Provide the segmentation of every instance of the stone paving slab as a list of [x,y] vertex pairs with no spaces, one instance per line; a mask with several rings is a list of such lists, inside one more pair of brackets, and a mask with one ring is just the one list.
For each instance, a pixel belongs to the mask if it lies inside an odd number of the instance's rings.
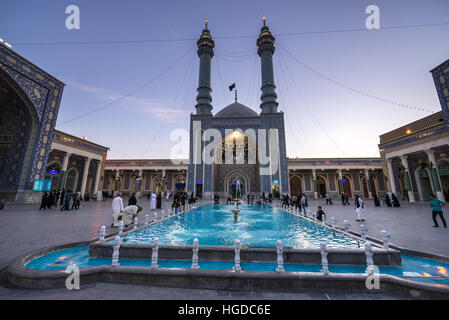
[[[400,208],[382,206],[376,208],[372,200],[365,200],[365,204],[364,215],[366,220],[364,223],[368,230],[367,234],[372,237],[377,239],[381,239],[381,230],[385,230],[391,235],[390,242],[401,247],[445,256],[449,258],[449,228],[443,228],[442,222],[437,217],[440,228],[433,228],[433,223],[431,209],[427,203],[413,203],[415,204],[402,203]],[[350,230],[360,233],[360,222],[355,221],[356,217],[354,201],[352,201],[350,206],[342,206],[340,202],[334,201],[334,205],[326,205],[324,200],[321,199],[317,200],[309,200],[309,210],[316,211],[318,205],[322,206],[323,210],[326,214],[328,221],[333,215],[337,220],[337,225],[344,226],[344,220],[348,220],[350,224]],[[449,215],[447,207],[443,207],[443,211],[445,215],[445,219],[449,224]]]
[[294,293],[272,292],[256,292],[234,291],[170,288],[108,283],[98,283],[91,285],[82,286],[79,290],[56,289],[46,290],[30,290],[16,289],[4,284],[5,280],[5,275],[0,275],[0,300],[81,300],[184,300],[188,299],[203,300],[400,300],[407,299],[399,295],[372,293],[326,293],[302,292]]

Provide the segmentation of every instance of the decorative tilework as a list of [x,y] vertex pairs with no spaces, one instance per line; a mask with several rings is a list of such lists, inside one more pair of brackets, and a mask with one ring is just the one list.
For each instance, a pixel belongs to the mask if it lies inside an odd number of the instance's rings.
[[[24,190],[30,192],[33,183],[36,178],[44,176],[46,165],[48,158],[53,137],[53,132],[62,95],[64,84],[20,56],[13,51],[3,46],[0,46],[0,77],[7,85],[8,90],[13,90],[17,98],[21,100],[31,116],[31,121],[27,127],[30,130],[28,138],[26,131],[13,133],[23,138],[21,148],[25,150],[25,155],[17,161],[21,167],[20,176],[18,184],[13,192]],[[27,122],[27,116],[19,117]],[[47,98],[51,96],[55,98],[52,100]],[[10,103],[13,100],[9,99],[6,103]],[[27,197],[23,193],[21,197]]]
[[436,89],[440,102],[446,124],[446,128],[449,132],[449,96],[447,95],[449,76],[449,72],[446,71],[449,70],[449,59],[431,71]]

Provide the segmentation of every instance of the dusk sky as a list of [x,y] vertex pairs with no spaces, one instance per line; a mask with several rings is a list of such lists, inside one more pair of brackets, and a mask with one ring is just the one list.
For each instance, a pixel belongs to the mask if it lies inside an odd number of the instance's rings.
[[[280,110],[284,112],[287,143],[287,156],[292,157],[378,157],[379,135],[432,113],[381,102],[341,87],[311,72],[292,58],[291,54],[311,68],[337,82],[372,95],[435,112],[441,110],[430,70],[449,58],[449,25],[408,28],[388,28],[392,27],[448,23],[449,0],[388,0],[232,1],[193,1],[123,1],[3,0],[0,15],[0,37],[13,45],[12,49],[66,84],[58,117],[57,129],[79,137],[87,136],[90,141],[110,147],[109,158],[168,158],[174,142],[169,141],[170,132],[177,128],[189,129],[189,114],[195,110],[199,60],[196,53],[196,39],[200,36],[206,17],[216,46],[212,66],[213,114],[234,101],[234,94],[227,89],[235,81],[240,102],[260,113],[260,62],[257,52],[256,40],[262,25],[262,16],[267,16],[267,24],[275,37],[274,71]],[[380,30],[369,30],[304,34],[309,32],[365,29],[365,7],[376,4],[380,9]],[[79,31],[65,28],[66,6],[79,5],[81,22]],[[101,110],[67,123],[67,121],[103,106]],[[140,88],[135,93],[117,102],[104,106]],[[143,86],[172,65],[170,69],[151,83]],[[299,90],[307,104],[300,98]]]

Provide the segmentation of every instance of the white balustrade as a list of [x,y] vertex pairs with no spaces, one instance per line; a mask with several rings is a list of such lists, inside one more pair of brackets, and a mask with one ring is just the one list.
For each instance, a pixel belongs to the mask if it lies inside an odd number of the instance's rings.
[[119,229],[118,234],[121,235],[123,234],[124,227],[124,223],[125,222],[121,221],[119,223]]
[[138,219],[139,218],[135,217],[133,223],[133,230],[136,230],[138,225]]
[[114,242],[113,250],[112,261],[112,265],[114,266],[118,266],[119,264],[119,257],[120,241],[120,237],[118,236],[116,236]]
[[106,228],[103,224],[103,226],[101,226],[99,234],[99,241],[104,241],[105,237]]
[[349,232],[349,228],[350,224],[349,224],[348,220],[344,220],[344,226],[345,232],[349,233],[347,232]]
[[192,264],[191,269],[199,269],[198,259],[199,243],[198,239],[195,238],[193,242],[193,250],[192,248],[193,253],[192,260]]
[[362,240],[365,241],[366,241],[366,233],[367,231],[365,225],[361,224],[360,227],[360,231]]
[[241,271],[240,260],[240,241],[241,240],[237,239],[235,241],[235,252],[234,265],[233,269],[234,271],[239,272]]
[[148,225],[149,223],[149,218],[148,214],[146,215],[145,216],[145,225]]
[[365,242],[365,248],[366,262],[367,266],[366,273],[371,274],[374,272],[373,252],[373,250],[371,245],[369,242]]
[[327,245],[325,242],[321,242],[320,244],[321,252],[321,260],[322,268],[321,272],[326,275],[330,274],[329,273],[327,254],[328,255]]
[[276,244],[277,252],[277,265],[276,272],[285,272],[284,266],[283,263],[283,248],[282,243],[279,239]]
[[384,249],[389,249],[389,242],[390,236],[387,231],[383,230],[381,230],[382,237],[383,241],[383,245]]
[[155,237],[152,249],[152,256],[151,267],[154,268],[158,268],[158,255],[159,243],[159,239]]

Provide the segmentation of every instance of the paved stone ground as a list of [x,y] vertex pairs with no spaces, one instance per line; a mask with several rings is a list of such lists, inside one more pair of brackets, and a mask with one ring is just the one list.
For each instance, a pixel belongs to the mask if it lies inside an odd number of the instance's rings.
[[[364,216],[366,220],[363,224],[367,227],[369,236],[379,239],[381,239],[381,230],[385,230],[391,235],[390,242],[398,246],[414,250],[437,254],[449,257],[449,228],[444,228],[442,222],[437,218],[439,224],[439,228],[433,228],[433,224],[431,209],[428,203],[417,203],[411,204],[401,202],[401,208],[388,207],[384,206],[379,207],[375,207],[373,201],[367,200],[365,203]],[[360,233],[360,222],[355,221],[356,217],[354,201],[352,201],[350,206],[342,206],[341,202],[334,201],[334,205],[326,205],[324,200],[309,200],[309,210],[317,211],[317,206],[321,205],[329,221],[333,215],[337,220],[337,225],[344,226],[344,220],[348,220],[350,224],[350,230]],[[449,223],[449,214],[444,212],[446,221]],[[442,211],[448,211],[448,207],[444,207]]]
[[[98,231],[101,225],[107,225],[107,233],[118,230],[110,228],[110,213],[111,200],[83,203],[81,209],[76,211],[38,210],[39,205],[8,204],[4,213],[0,215],[0,270],[4,270],[9,263],[16,257],[42,247],[77,241],[88,240],[98,236]],[[5,279],[0,282],[0,299],[113,299],[117,298],[142,299],[182,299],[193,297],[200,299],[385,299],[402,298],[391,295],[304,293],[264,293],[179,289],[150,287],[101,283],[85,287],[78,291],[73,292],[64,289],[39,291],[10,288]],[[401,208],[375,208],[371,201],[367,201],[365,214],[367,220],[368,234],[380,239],[380,230],[385,229],[390,233],[392,243],[404,247],[449,256],[449,229],[433,228],[430,209],[426,204],[402,204]],[[322,205],[328,217],[335,216],[339,225],[346,219],[350,221],[352,230],[359,231],[359,224],[355,220],[355,210],[353,205],[344,207],[337,202],[332,206],[325,206],[323,200],[309,200],[309,210],[316,210],[317,205]],[[140,223],[143,223],[145,214],[149,213],[149,201],[141,199],[137,202],[145,208],[139,215]],[[163,207],[167,209],[168,203],[163,200]]]

